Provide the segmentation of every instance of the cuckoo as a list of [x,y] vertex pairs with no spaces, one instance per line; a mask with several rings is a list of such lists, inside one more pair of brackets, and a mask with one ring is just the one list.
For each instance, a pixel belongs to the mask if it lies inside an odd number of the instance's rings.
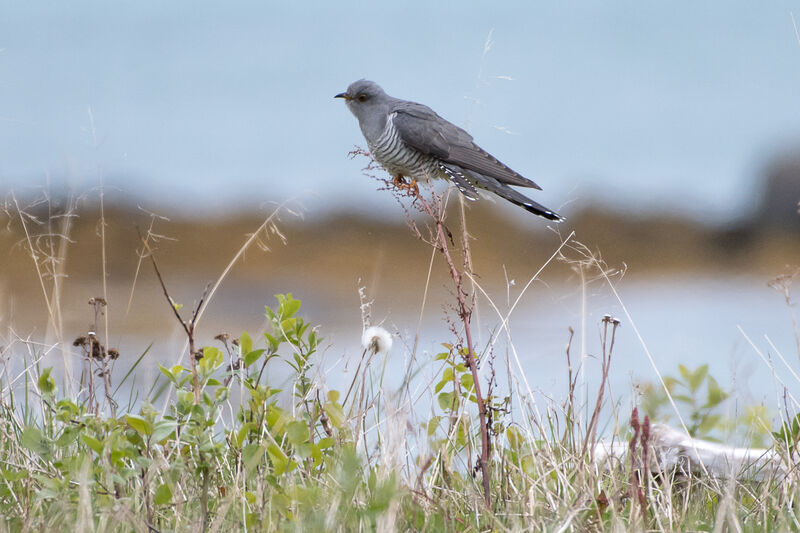
[[417,182],[435,178],[443,178],[452,182],[467,199],[478,200],[478,190],[488,191],[530,212],[547,219],[560,222],[563,218],[553,211],[534,201],[511,187],[516,186],[542,190],[536,183],[524,177],[475,144],[470,134],[441,117],[427,106],[389,96],[377,83],[366,80],[360,80],[351,84],[346,91],[335,96],[344,99],[348,108],[356,116],[372,156],[392,177],[395,185],[415,189]]

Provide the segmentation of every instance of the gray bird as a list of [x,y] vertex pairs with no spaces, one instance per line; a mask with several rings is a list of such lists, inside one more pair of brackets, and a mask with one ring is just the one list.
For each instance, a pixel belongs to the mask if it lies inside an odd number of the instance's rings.
[[[356,117],[373,158],[392,175],[395,185],[416,188],[416,181],[424,181],[430,178],[445,178],[453,182],[464,196],[471,200],[479,199],[478,189],[487,190],[535,214],[550,220],[561,221],[561,216],[525,196],[508,185],[512,185],[542,190],[537,184],[516,172],[474,143],[472,137],[467,132],[444,119],[427,106],[389,96],[377,83],[366,80],[360,80],[351,84],[346,91],[334,97],[345,99],[347,106]],[[411,184],[406,184],[404,177],[411,179]]]

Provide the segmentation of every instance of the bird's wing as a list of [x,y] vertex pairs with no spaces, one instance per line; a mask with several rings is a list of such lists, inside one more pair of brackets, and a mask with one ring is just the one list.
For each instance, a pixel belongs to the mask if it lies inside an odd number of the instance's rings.
[[520,175],[474,143],[472,138],[467,132],[444,119],[426,106],[414,102],[400,101],[395,104],[390,111],[394,114],[393,123],[404,143],[422,152],[433,156],[446,163],[451,163],[496,179],[501,183],[526,187],[541,189],[536,183]]

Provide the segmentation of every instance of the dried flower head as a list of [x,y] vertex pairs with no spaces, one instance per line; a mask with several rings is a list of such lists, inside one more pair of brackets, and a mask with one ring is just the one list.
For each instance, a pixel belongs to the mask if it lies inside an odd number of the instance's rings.
[[364,349],[375,354],[380,353],[388,353],[392,346],[392,337],[390,333],[380,326],[371,326],[365,330],[362,336],[362,345]]

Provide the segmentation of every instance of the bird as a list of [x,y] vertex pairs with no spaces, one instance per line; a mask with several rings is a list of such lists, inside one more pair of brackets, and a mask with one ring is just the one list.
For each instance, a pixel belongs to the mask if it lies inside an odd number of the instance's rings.
[[479,190],[486,190],[534,214],[552,221],[561,222],[563,217],[512,188],[511,185],[542,190],[535,182],[522,176],[476,144],[470,134],[440,116],[428,106],[390,96],[375,82],[362,79],[351,83],[346,91],[334,96],[345,100],[348,108],[358,120],[361,131],[368,145],[371,156],[392,176],[395,186],[416,191],[418,181],[424,182],[432,178],[443,178],[451,181],[466,198],[473,201],[479,199]]

